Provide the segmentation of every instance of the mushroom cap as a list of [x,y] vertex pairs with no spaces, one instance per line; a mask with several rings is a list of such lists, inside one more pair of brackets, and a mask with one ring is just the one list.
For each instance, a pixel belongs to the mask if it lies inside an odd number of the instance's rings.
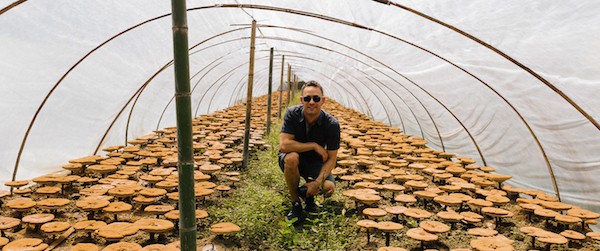
[[510,202],[510,199],[507,197],[499,195],[490,195],[486,197],[486,201],[490,201],[491,202],[498,205],[506,204],[506,203]]
[[398,247],[381,247],[376,250],[378,251],[407,251],[406,249]]
[[412,228],[407,231],[406,234],[409,237],[416,240],[421,241],[427,242],[434,241],[438,240],[438,236],[434,234],[428,232],[421,228]]
[[569,224],[573,224],[578,223],[582,221],[582,219],[578,217],[566,215],[561,214],[557,214],[554,219],[559,222]]
[[16,218],[8,217],[4,216],[0,216],[0,230],[4,230],[12,228],[18,226],[21,222],[21,220]]
[[18,198],[11,200],[6,203],[6,206],[12,209],[19,210],[24,209],[28,209],[34,207],[37,203],[31,199],[29,198]]
[[401,230],[404,226],[398,223],[388,221],[377,222],[375,228],[385,232],[391,232]]
[[425,182],[413,180],[410,180],[406,182],[405,181],[404,186],[407,187],[418,189],[424,189],[428,187],[428,184]]
[[224,234],[233,233],[241,231],[241,228],[235,224],[230,222],[223,222],[221,223],[214,224],[210,227],[210,231],[215,234]]
[[[179,220],[180,218],[180,211],[178,210],[172,210],[164,214],[165,218],[169,219],[170,220]],[[204,210],[196,209],[195,212],[195,218],[198,219],[202,219],[208,217],[208,213]]]
[[109,205],[111,201],[105,200],[85,199],[81,199],[76,202],[76,206],[80,208],[85,211],[93,211],[101,209]]
[[34,251],[40,251],[44,250],[49,246],[40,239],[34,238],[20,238],[22,239],[17,239],[9,243],[2,248],[2,251],[21,251],[25,250]]
[[111,240],[116,240],[121,239],[127,236],[132,235],[138,232],[139,228],[132,223],[124,222],[113,222],[113,223],[103,226],[97,229],[96,232],[101,237]]
[[170,205],[150,205],[143,210],[146,212],[147,212],[155,214],[163,214],[168,212],[174,210],[174,207]]
[[361,219],[363,220],[359,220],[356,224],[360,227],[367,228],[375,228],[377,226],[377,222],[376,222],[372,220],[366,219]]
[[211,164],[204,164],[199,167],[199,170],[203,172],[204,173],[211,174],[213,173],[221,170],[221,167],[217,165]]
[[165,189],[159,188],[143,188],[145,189],[141,189],[138,193],[141,195],[148,197],[156,197],[161,196],[167,194],[167,192]]
[[150,175],[159,176],[169,176],[174,170],[174,168],[156,168],[149,172]]
[[587,237],[586,236],[578,232],[571,230],[566,230],[562,232],[559,234],[569,239],[579,240],[583,240]]
[[156,175],[143,175],[138,178],[140,179],[150,183],[155,183],[164,180],[164,177]]
[[155,184],[155,187],[164,189],[168,189],[177,188],[178,186],[178,181],[164,180],[162,181],[160,181]]
[[22,222],[26,223],[35,224],[41,224],[46,223],[51,221],[55,218],[55,214],[39,213],[38,214],[34,214],[28,215],[22,218]]
[[422,198],[427,200],[431,200],[438,196],[438,194],[434,192],[430,191],[423,190],[419,191],[416,191],[412,194],[415,196],[419,198]]
[[407,208],[404,212],[403,214],[410,217],[420,219],[428,218],[432,216],[432,213],[428,212],[428,211],[417,208]]
[[397,195],[394,197],[394,201],[404,203],[415,203],[417,201],[416,199],[413,195],[405,194],[399,194],[401,195]]
[[142,195],[138,195],[132,199],[134,202],[146,205],[146,204],[150,204],[156,201],[156,198],[154,197],[147,197]]
[[398,215],[403,213],[407,208],[403,206],[389,206],[384,208],[385,211],[391,214]]
[[7,186],[15,188],[27,185],[28,183],[29,185],[29,180],[21,180],[17,181],[13,181],[5,182],[4,184]]
[[89,220],[83,220],[85,221],[80,221],[74,224],[73,226],[75,230],[82,231],[93,231],[99,229],[99,228],[107,225],[107,223],[103,221]]
[[359,189],[380,189],[381,187],[381,185],[368,181],[364,181],[362,182],[358,182],[353,185],[354,188]]
[[195,183],[195,189],[199,189],[202,188],[207,189],[211,189],[217,187],[217,185],[213,182],[206,181],[203,181]]
[[143,247],[142,251],[178,251],[181,250],[174,247],[161,244],[152,244]]
[[118,242],[109,245],[102,249],[104,251],[133,251],[142,250],[142,246],[136,243],[128,242]]
[[96,244],[90,243],[78,243],[70,248],[69,251],[98,251],[100,250],[98,246]]
[[477,228],[472,228],[467,231],[469,235],[480,236],[488,237],[489,236],[494,236],[498,234],[498,231],[494,230],[495,229]]
[[418,226],[428,232],[433,233],[444,233],[450,231],[450,227],[447,225],[443,223],[435,221],[421,221]]
[[217,185],[219,186],[215,187],[216,190],[224,192],[224,191],[228,191],[231,190],[231,187],[226,185]]
[[467,202],[468,205],[474,207],[478,208],[485,207],[492,207],[493,205],[493,203],[489,201],[481,199],[472,199]]
[[366,204],[370,204],[378,202],[382,199],[379,195],[371,194],[360,193],[360,194],[355,195],[354,198],[359,201]]
[[553,218],[561,214],[557,212],[549,209],[545,209],[541,208],[539,209],[534,210],[534,214],[539,216],[549,218]]
[[87,172],[108,173],[116,171],[118,169],[116,165],[111,165],[95,164],[97,165],[92,165],[86,168],[86,172]]
[[465,212],[461,212],[460,215],[464,216],[466,218],[473,218],[481,219],[485,218],[481,215],[474,212],[470,212],[466,211]]
[[520,203],[518,204],[523,210],[527,211],[532,212],[538,209],[542,209],[543,207],[539,205],[530,203]]
[[595,219],[600,218],[600,214],[587,210],[579,208],[572,208],[567,211],[567,215],[572,216],[573,216],[588,220],[589,219]]
[[351,189],[345,190],[342,194],[349,197],[354,198],[358,195],[361,194],[372,194],[377,195],[380,193],[376,191],[377,190],[367,188],[364,188],[360,189]]
[[514,215],[513,213],[507,210],[499,208],[491,207],[484,207],[480,210],[482,214],[494,217],[501,217],[499,218],[511,217]]
[[548,236],[540,237],[537,238],[538,241],[543,243],[552,244],[564,244],[568,243],[569,240],[563,236],[559,234],[554,234],[556,233],[549,232]]
[[382,189],[395,192],[399,192],[405,190],[405,187],[401,185],[397,184],[385,184],[381,186]]
[[600,232],[590,232],[586,233],[586,236],[594,240],[600,240]]
[[5,245],[9,242],[9,239],[5,237],[0,237],[0,247],[4,246]]
[[156,233],[164,232],[172,230],[174,226],[173,222],[167,220],[152,218],[143,218],[138,220],[134,223],[139,229],[147,232]]
[[52,233],[60,233],[65,231],[71,227],[71,225],[67,222],[50,222],[43,224],[40,229],[43,231],[43,232],[51,234]]
[[69,199],[61,198],[47,198],[49,199],[44,199],[37,202],[37,206],[41,208],[45,208],[54,209],[62,207],[67,205],[71,202],[70,201]]
[[512,243],[507,242],[499,240],[494,238],[486,237],[479,237],[481,238],[474,239],[470,241],[470,246],[474,249],[480,251],[513,251]]
[[388,213],[384,210],[379,208],[366,208],[363,210],[363,214],[370,217],[376,217],[376,218],[385,216]]
[[525,226],[527,227],[521,227],[519,230],[524,233],[531,236],[536,236],[535,232],[545,231],[545,230],[535,227]]
[[441,211],[436,214],[437,217],[445,221],[456,222],[454,221],[459,221],[465,218],[464,216],[454,211]]
[[216,191],[212,189],[203,188],[199,188],[201,189],[195,189],[195,197],[200,198],[214,193]]
[[125,197],[132,196],[134,193],[135,195],[136,190],[135,188],[127,186],[119,186],[108,190],[108,194],[111,195],[119,197]]
[[110,204],[103,208],[101,209],[105,212],[113,213],[126,212],[131,210],[132,209],[132,205],[129,204],[124,202],[111,202]]
[[443,195],[441,196],[436,196],[434,199],[434,201],[439,203],[443,205],[450,206],[457,206],[461,205],[463,201],[459,198],[456,196],[449,196]]
[[543,201],[539,203],[541,204],[540,205],[547,209],[556,210],[567,210],[573,208],[573,206],[569,204],[561,202]]

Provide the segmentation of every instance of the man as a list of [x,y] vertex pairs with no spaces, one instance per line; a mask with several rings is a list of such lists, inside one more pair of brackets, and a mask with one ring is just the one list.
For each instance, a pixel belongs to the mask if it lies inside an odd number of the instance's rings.
[[[340,127],[338,121],[331,115],[320,109],[327,99],[324,95],[323,90],[320,84],[314,81],[309,81],[301,89],[300,105],[289,107],[286,111],[280,135],[280,143],[279,164],[283,171],[292,202],[292,207],[287,215],[287,219],[300,218],[303,210],[299,197],[299,190],[305,192],[305,210],[312,213],[317,209],[314,199],[315,195],[322,191],[326,197],[334,193],[334,177],[330,174],[336,163],[337,154],[340,144]],[[306,182],[300,190],[299,187],[300,177],[304,178]]]

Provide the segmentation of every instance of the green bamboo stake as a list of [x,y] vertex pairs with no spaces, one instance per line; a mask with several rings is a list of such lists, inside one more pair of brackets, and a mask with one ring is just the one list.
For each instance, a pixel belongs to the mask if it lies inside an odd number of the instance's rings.
[[273,63],[273,48],[270,48],[269,70],[269,74],[268,93],[267,112],[266,129],[266,135],[270,134],[271,118],[272,95],[272,83]]
[[283,115],[282,114],[282,106],[283,90],[284,72],[284,65],[285,57],[286,56],[282,55],[281,72],[280,84],[279,89],[279,102],[278,113],[279,119],[281,119]]
[[256,26],[256,22],[254,19],[252,22],[251,38],[250,53],[249,65],[248,84],[246,104],[245,132],[244,142],[243,149],[243,169],[247,168],[249,155],[249,148],[248,150],[250,135],[250,129],[252,102],[253,74],[254,76],[254,62],[255,42]]
[[292,93],[291,92],[292,87],[291,86],[291,65],[288,64],[288,69],[287,82],[288,92],[287,105],[289,106],[292,97],[291,96]]
[[179,229],[181,250],[196,251],[196,224],[195,215],[194,178],[194,165],[192,139],[192,128],[189,68],[188,39],[188,34],[186,4],[186,0],[172,0],[173,43],[174,51],[175,87],[177,127],[178,157],[179,195],[179,206],[180,212]]

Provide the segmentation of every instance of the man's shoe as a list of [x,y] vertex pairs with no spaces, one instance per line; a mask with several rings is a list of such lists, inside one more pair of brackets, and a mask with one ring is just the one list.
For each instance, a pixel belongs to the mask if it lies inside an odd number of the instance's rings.
[[311,198],[306,198],[305,203],[305,210],[310,213],[314,213],[317,212],[318,208],[318,207],[315,202],[314,197],[309,197]]
[[307,191],[308,187],[307,189],[306,185],[304,185],[302,186],[297,189],[298,196],[303,200],[306,201]]
[[302,213],[302,206],[300,202],[298,201],[294,201],[290,210],[287,214],[287,219],[290,220],[297,218],[299,221]]

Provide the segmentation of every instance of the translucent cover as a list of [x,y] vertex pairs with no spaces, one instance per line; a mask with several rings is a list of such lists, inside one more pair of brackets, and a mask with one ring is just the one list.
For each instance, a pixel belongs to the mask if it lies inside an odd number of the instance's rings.
[[[250,24],[253,19],[259,24],[253,96],[267,93],[269,48],[275,49],[274,90],[279,87],[282,69],[287,80],[287,64],[301,80],[317,80],[325,86],[325,94],[343,104],[428,141],[429,147],[473,158],[480,164],[496,168],[497,172],[514,176],[509,185],[542,190],[551,194],[559,192],[561,200],[600,212],[600,182],[600,116],[599,81],[600,1],[394,1],[390,4],[366,0],[334,1],[313,0],[295,1],[205,1],[187,1],[193,110],[195,116],[244,102],[248,71]],[[0,181],[10,181],[19,155],[17,179],[26,179],[57,170],[70,159],[98,153],[96,149],[145,135],[155,129],[175,125],[173,70],[170,64],[173,58],[170,2],[156,0],[106,1],[26,1],[11,8],[12,1],[2,1],[4,12],[0,16],[0,100],[1,108]],[[280,68],[285,54],[284,69]]]

